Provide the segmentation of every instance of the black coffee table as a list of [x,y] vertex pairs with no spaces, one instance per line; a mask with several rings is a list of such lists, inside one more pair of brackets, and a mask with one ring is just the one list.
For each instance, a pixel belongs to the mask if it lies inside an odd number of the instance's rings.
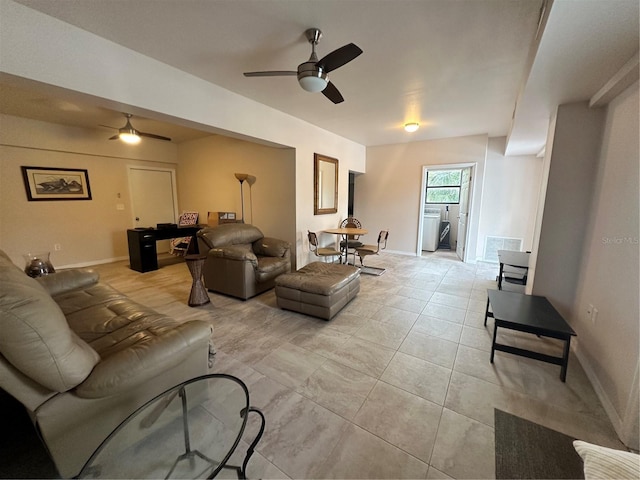
[[[176,386],[159,395],[135,411],[112,432],[97,449],[80,472],[79,478],[137,479],[142,478],[214,478],[224,467],[236,470],[238,478],[245,479],[247,463],[263,433],[265,424],[264,415],[257,409],[250,406],[248,390],[242,381],[233,376],[222,374],[210,374],[193,379]],[[246,452],[242,466],[228,466],[227,462],[240,443],[250,411],[256,413],[261,417],[260,430]]]
[[[565,383],[569,356],[571,337],[577,335],[574,331],[545,297],[495,290],[488,290],[488,299],[484,323],[486,327],[488,317],[494,318],[494,329],[490,361],[493,363],[495,350],[501,351],[561,366],[560,379]],[[563,340],[564,342],[563,357],[556,357],[525,349],[497,343],[496,339],[498,327],[529,333],[541,336]],[[491,305],[492,312],[488,311]]]

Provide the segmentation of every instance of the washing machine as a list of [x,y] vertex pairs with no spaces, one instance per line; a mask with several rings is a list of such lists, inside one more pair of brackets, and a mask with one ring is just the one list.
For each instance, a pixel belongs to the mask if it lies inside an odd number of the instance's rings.
[[439,233],[441,218],[441,208],[430,208],[424,207],[422,242],[422,250],[433,252],[438,249],[439,241]]

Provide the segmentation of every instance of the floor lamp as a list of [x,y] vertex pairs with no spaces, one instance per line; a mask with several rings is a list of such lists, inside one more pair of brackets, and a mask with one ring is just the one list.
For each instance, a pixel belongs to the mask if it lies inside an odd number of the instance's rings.
[[243,182],[248,178],[248,174],[240,173],[235,173],[235,177],[239,180],[240,184],[241,192],[242,217],[242,223],[245,223],[244,210],[244,203],[243,186]]

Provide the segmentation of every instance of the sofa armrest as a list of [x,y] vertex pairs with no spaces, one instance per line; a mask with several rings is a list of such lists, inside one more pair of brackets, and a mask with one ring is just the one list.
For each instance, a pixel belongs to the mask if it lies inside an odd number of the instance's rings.
[[276,257],[286,257],[290,255],[290,243],[283,240],[270,237],[265,237],[254,242],[253,243],[253,250],[257,256]]
[[208,255],[214,257],[219,257],[233,260],[246,261],[250,262],[255,268],[257,265],[257,257],[251,249],[251,244],[246,245],[234,245],[209,249]]
[[57,273],[35,278],[45,289],[52,297],[59,294],[79,288],[85,288],[99,282],[99,274],[95,271],[91,269],[72,269],[68,270],[62,270]]
[[207,361],[210,339],[212,328],[206,321],[193,320],[166,331],[163,335],[151,338],[147,341],[133,345],[106,358],[98,363],[90,374],[75,390],[78,396],[84,398],[99,398],[121,393],[137,386],[161,374],[168,369],[182,362],[196,349],[201,348],[203,352],[203,362]]

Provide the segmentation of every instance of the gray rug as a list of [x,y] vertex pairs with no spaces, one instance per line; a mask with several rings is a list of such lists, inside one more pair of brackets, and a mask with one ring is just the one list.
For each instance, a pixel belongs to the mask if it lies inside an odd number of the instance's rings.
[[584,474],[582,461],[572,445],[574,438],[527,420],[499,410],[495,408],[495,449],[496,479],[584,479]]

